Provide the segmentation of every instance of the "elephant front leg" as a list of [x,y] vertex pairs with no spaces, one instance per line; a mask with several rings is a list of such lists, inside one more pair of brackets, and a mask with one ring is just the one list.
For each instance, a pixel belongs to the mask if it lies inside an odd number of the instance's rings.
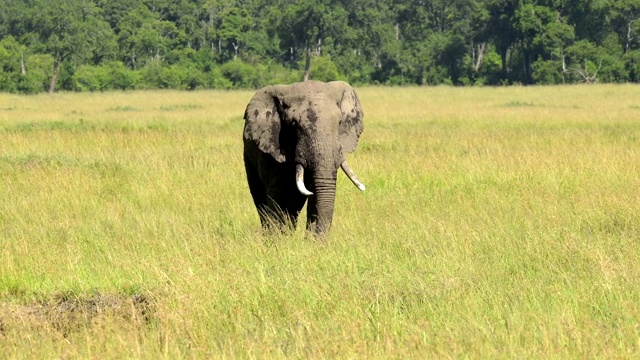
[[269,205],[268,198],[264,184],[260,178],[259,172],[252,163],[250,158],[245,155],[244,161],[248,184],[251,195],[255,206],[259,215],[262,227],[264,228],[268,227],[269,219]]
[[285,202],[269,197],[267,209],[263,214],[263,218],[262,225],[271,228],[275,227],[283,230],[288,228],[291,229],[296,229],[298,214],[289,210]]
[[332,219],[329,217],[321,215],[317,206],[313,199],[309,199],[309,203],[307,207],[307,221],[306,228],[307,232],[316,235],[322,238],[329,229],[331,225]]
[[296,193],[276,191],[268,194],[266,210],[262,212],[261,221],[264,227],[276,227],[283,230],[296,228],[299,215],[307,198]]

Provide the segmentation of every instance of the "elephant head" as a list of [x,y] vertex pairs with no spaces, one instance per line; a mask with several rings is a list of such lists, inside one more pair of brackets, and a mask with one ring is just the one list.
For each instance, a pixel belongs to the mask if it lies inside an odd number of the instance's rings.
[[290,85],[269,86],[259,90],[249,102],[244,115],[244,158],[250,190],[264,226],[273,222],[284,223],[288,218],[295,227],[298,215],[308,197],[307,218],[307,229],[316,234],[324,234],[330,227],[333,215],[337,174],[337,169],[341,168],[353,183],[362,190],[366,189],[347,164],[345,154],[354,151],[359,137],[363,130],[363,112],[355,90],[345,82],[328,82],[307,81]]

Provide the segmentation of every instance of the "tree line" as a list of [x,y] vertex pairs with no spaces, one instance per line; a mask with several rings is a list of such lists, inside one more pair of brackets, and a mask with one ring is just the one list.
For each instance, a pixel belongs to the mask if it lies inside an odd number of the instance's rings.
[[3,0],[0,6],[0,91],[30,93],[58,90],[79,91],[162,88],[185,89],[210,88],[255,88],[269,84],[294,82],[307,78],[322,80],[345,80],[357,85],[375,84],[394,85],[484,85],[616,82],[640,82],[640,0],[250,0]]

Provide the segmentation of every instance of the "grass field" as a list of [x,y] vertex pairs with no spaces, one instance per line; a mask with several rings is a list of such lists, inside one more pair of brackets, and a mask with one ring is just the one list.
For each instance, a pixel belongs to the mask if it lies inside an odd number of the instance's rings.
[[365,129],[357,150],[347,158],[368,190],[362,194],[340,174],[332,234],[323,242],[306,237],[303,230],[276,237],[262,236],[245,180],[241,154],[242,113],[253,92],[137,92],[20,96],[0,94],[0,358],[533,358],[639,358],[640,352],[640,87],[629,85],[479,88],[357,88],[365,113]]

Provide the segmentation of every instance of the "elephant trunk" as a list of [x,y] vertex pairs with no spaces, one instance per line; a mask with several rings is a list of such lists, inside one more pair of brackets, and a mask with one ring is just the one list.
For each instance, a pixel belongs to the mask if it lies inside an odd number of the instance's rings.
[[308,212],[307,229],[313,233],[321,236],[325,234],[330,228],[333,216],[335,202],[336,180],[337,171],[333,171],[333,176],[327,177],[313,177],[314,190],[314,194],[309,200],[307,211]]

